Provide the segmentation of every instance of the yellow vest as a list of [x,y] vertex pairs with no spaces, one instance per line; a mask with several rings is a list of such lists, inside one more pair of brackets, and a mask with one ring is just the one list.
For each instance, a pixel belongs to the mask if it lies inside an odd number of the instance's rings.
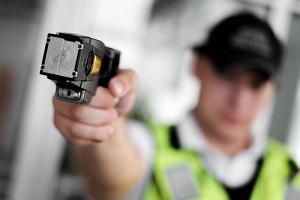
[[[199,158],[199,154],[193,151],[181,148],[177,149],[172,146],[170,142],[170,127],[150,124],[156,143],[156,150],[152,178],[147,188],[144,199],[147,200],[229,200],[228,194],[225,189],[205,168]],[[270,140],[263,156],[263,163],[253,189],[250,200],[300,200],[300,177],[297,166],[290,163],[294,163],[286,149],[277,142]]]

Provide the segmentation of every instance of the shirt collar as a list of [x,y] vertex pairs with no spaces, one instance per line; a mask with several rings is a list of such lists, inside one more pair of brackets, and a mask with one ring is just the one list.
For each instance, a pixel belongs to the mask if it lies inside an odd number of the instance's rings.
[[[216,149],[208,142],[203,133],[192,114],[189,114],[182,122],[178,124],[177,128],[179,141],[183,148],[189,149],[197,152],[201,155],[201,159],[208,170],[212,172],[215,176],[228,185],[234,186],[242,184],[248,181],[252,176],[255,170],[256,165],[256,161],[262,156],[265,146],[265,139],[257,134],[251,134],[252,138],[252,142],[250,146],[242,151],[233,156],[229,156]],[[240,175],[240,171],[235,168],[244,168],[243,173],[244,177]],[[234,175],[238,172],[239,174]]]

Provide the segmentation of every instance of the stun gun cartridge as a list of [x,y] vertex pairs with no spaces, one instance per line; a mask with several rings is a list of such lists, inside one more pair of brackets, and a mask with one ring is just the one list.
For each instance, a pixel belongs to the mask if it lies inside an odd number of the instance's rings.
[[103,42],[86,36],[79,35],[68,33],[61,33],[53,34],[49,33],[47,39],[41,66],[40,74],[45,75],[51,80],[56,83],[56,90],[55,95],[58,99],[74,103],[82,104],[83,103],[89,103],[91,99],[95,94],[98,85],[105,87],[107,87],[110,79],[117,73],[120,59],[120,51],[105,46]]

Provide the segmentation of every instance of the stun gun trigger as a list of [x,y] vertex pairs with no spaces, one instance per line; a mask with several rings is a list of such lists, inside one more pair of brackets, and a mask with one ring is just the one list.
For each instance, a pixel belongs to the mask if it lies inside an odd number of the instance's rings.
[[43,57],[40,74],[45,75],[49,79],[56,83],[56,92],[55,94],[58,99],[74,103],[82,104],[83,103],[89,103],[91,99],[95,94],[98,85],[105,87],[107,87],[110,79],[117,73],[120,59],[120,51],[105,46],[104,43],[98,40],[85,36],[68,33],[61,33],[53,34],[49,33],[48,35]]

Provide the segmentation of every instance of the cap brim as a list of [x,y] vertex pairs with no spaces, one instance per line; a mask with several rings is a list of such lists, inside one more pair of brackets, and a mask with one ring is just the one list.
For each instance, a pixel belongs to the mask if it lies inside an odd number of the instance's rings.
[[269,78],[273,77],[276,72],[276,71],[273,65],[268,61],[262,58],[260,58],[256,56],[255,57],[247,55],[240,55],[238,59],[234,61],[230,61],[226,59],[226,55],[224,60],[224,53],[216,52],[215,51],[210,45],[206,44],[203,44],[205,45],[191,47],[193,48],[192,49],[195,53],[199,53],[208,56],[211,60],[217,72],[221,74],[230,74],[235,73],[240,71],[253,69],[254,70],[258,70],[262,72]]
[[202,45],[200,45],[194,46],[192,48],[193,52],[197,53],[210,54],[211,54],[211,50],[210,45],[206,44]]
[[263,59],[258,58],[248,57],[249,58],[244,58],[236,61],[227,65],[221,68],[224,70],[220,71],[222,74],[229,74],[236,73],[241,71],[253,69],[254,70],[258,70],[262,72],[269,78],[273,77],[276,72],[274,68],[271,63],[268,62]]

